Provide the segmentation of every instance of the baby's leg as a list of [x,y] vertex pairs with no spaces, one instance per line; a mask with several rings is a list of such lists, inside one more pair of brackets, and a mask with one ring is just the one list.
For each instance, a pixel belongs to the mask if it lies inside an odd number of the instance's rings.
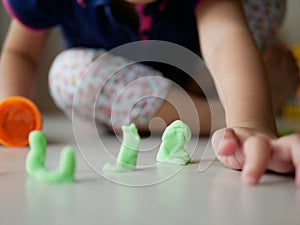
[[299,83],[299,73],[296,62],[291,52],[284,44],[280,43],[276,40],[276,34],[283,20],[285,12],[286,2],[285,0],[269,0],[265,1],[249,0],[244,0],[244,7],[246,16],[255,41],[263,53],[269,80],[273,103],[274,111],[278,111],[287,100],[294,95]]
[[268,75],[270,86],[273,103],[274,112],[278,112],[282,107],[291,97],[295,96],[296,91],[300,81],[299,70],[295,59],[290,50],[282,44],[278,43],[269,47],[265,52],[266,54],[264,59]]
[[147,123],[155,114],[165,98],[169,89],[169,81],[163,78],[159,72],[141,64],[130,64],[131,62],[121,57],[114,56],[107,54],[102,50],[87,49],[79,48],[65,51],[58,55],[53,64],[49,74],[50,91],[53,98],[59,108],[69,117],[75,116],[80,119],[91,120],[115,129],[120,130],[122,126],[130,123],[143,124]]
[[[77,118],[92,120],[114,129],[120,130],[121,126],[132,122],[136,124],[140,131],[149,131],[149,123],[153,117],[161,117],[166,123],[154,119],[151,123],[151,131],[156,132],[160,132],[168,125],[176,119],[181,119],[187,123],[195,134],[199,129],[199,123],[195,121],[195,116],[200,119],[201,127],[200,134],[209,134],[211,126],[210,121],[210,111],[208,103],[205,99],[193,96],[189,98],[186,92],[162,77],[159,72],[147,66],[140,64],[132,64],[121,69],[122,65],[126,65],[129,61],[123,58],[106,54],[99,58],[104,52],[103,50],[83,49],[79,48],[65,51],[58,56],[54,62],[50,71],[49,77],[50,91],[53,98],[58,107],[67,115],[71,118],[73,113]],[[219,110],[223,112],[221,105],[217,100],[215,104]],[[223,125],[223,120],[221,115],[218,123]],[[188,97],[190,101],[186,101]],[[192,115],[194,110],[194,118]]]

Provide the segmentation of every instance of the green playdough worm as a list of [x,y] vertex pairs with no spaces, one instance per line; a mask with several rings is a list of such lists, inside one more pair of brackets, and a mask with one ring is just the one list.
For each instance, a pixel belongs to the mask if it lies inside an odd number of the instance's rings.
[[191,139],[191,131],[188,125],[183,122],[180,120],[176,120],[167,127],[164,132],[162,138],[162,143],[161,143],[159,151],[156,157],[156,160],[161,163],[165,163],[177,165],[185,165],[190,161],[190,157],[189,153],[185,151],[186,147],[189,143]]
[[27,156],[26,161],[26,170],[29,175],[33,176],[39,180],[43,182],[51,183],[70,182],[74,182],[75,180],[74,176],[76,163],[74,150],[68,146],[63,148],[60,156],[60,160],[58,169],[54,171],[48,171],[45,167],[46,151],[47,141],[45,135],[40,131],[32,131],[29,136],[29,142],[30,150]]
[[106,164],[103,167],[103,171],[110,172],[125,172],[134,170],[136,167],[139,148],[140,142],[140,137],[138,133],[138,131],[135,125],[136,124],[131,124],[128,126],[122,126],[123,138],[122,144],[118,156],[116,165]]

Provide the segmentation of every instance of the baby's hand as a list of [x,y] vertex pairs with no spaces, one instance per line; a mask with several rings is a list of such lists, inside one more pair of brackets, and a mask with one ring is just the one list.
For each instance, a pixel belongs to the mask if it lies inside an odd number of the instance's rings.
[[233,169],[242,169],[242,179],[244,183],[254,185],[252,184],[257,184],[260,178],[267,169],[280,173],[295,173],[295,182],[298,188],[300,188],[300,134],[293,134],[279,138],[247,128],[241,127],[237,127],[233,128],[227,128],[216,131],[213,136],[212,143],[214,149],[219,160],[227,166]]

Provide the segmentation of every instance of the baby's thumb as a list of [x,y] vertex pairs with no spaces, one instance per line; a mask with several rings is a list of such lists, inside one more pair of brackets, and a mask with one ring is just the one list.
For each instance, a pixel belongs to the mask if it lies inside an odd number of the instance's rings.
[[211,140],[214,151],[217,155],[224,155],[222,156],[232,155],[239,146],[238,138],[237,137],[234,132],[231,128],[224,128],[216,131],[214,133]]

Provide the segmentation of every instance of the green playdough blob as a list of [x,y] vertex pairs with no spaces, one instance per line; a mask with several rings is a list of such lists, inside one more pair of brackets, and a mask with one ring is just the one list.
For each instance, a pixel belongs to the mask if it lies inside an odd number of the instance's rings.
[[122,144],[117,159],[117,163],[116,165],[106,164],[103,166],[103,171],[110,172],[126,172],[134,170],[136,167],[139,148],[140,142],[140,135],[139,137],[138,131],[135,125],[136,124],[131,124],[128,126],[122,126],[123,138]]
[[161,163],[166,163],[176,165],[185,165],[190,161],[190,157],[189,153],[185,151],[186,147],[189,143],[191,139],[191,131],[188,125],[178,119],[171,124],[167,127],[163,134],[162,139],[162,143],[161,143],[159,151],[156,157],[156,160]]
[[26,170],[29,175],[33,176],[39,180],[45,182],[50,183],[71,182],[75,181],[74,175],[75,171],[76,163],[74,150],[68,146],[63,149],[60,156],[60,160],[58,168],[56,171],[48,171],[45,167],[46,149],[47,141],[45,135],[40,131],[32,131],[29,136],[29,142],[30,150],[27,156],[26,161]]

